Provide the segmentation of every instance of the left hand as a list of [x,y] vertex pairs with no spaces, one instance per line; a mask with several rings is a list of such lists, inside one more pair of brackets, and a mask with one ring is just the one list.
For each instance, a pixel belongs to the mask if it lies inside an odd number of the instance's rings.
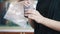
[[33,9],[29,9],[29,10],[25,12],[25,16],[28,16],[28,18],[32,19],[38,22],[44,17],[37,11]]

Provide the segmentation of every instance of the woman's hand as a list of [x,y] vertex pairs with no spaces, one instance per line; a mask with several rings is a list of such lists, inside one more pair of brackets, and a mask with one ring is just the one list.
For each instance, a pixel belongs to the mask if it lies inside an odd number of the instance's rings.
[[[39,23],[43,18],[43,17],[38,11],[33,8],[28,8],[25,12],[25,16],[26,16],[30,19],[37,21]],[[24,1],[24,5],[27,7],[32,4],[28,1]]]
[[39,23],[44,17],[37,11],[33,9],[29,9],[29,10],[25,12],[25,16],[27,16],[27,17],[36,21]]

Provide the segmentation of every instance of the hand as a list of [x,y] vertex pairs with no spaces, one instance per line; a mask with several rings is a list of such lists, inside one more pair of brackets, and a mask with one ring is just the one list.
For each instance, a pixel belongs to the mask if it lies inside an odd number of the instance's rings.
[[38,22],[40,22],[44,17],[37,11],[33,9],[29,9],[29,10],[25,12],[25,16],[28,16],[28,18],[32,19]]

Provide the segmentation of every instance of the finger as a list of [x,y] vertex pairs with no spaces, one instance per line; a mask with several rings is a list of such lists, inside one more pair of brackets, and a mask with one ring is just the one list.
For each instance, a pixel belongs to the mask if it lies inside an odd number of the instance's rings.
[[29,14],[28,13],[28,18],[35,20],[36,17],[35,16],[37,15]]
[[30,6],[30,2],[29,1],[25,1],[24,4],[26,7]]
[[24,16],[28,16],[28,14],[24,14]]
[[30,10],[30,9],[24,13],[31,14],[35,14],[36,16],[36,11],[34,10]]

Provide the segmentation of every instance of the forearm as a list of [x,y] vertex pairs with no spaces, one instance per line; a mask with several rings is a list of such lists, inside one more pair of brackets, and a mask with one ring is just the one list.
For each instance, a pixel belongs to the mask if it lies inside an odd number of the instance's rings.
[[40,22],[38,22],[50,28],[55,30],[60,31],[60,21],[57,21],[50,19],[43,17],[45,18],[40,19]]

